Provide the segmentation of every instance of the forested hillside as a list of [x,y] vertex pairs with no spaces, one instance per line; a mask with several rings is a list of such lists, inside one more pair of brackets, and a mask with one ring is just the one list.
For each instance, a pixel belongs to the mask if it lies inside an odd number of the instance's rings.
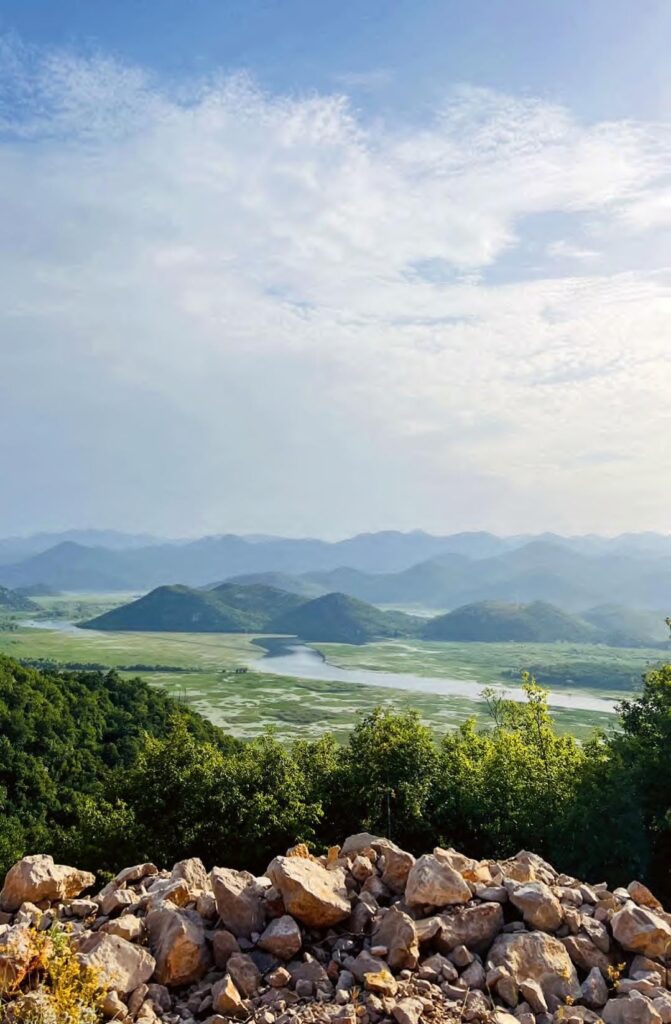
[[533,849],[579,877],[607,877],[612,884],[637,876],[651,878],[659,893],[669,893],[671,778],[667,765],[671,739],[671,665],[650,673],[638,699],[622,702],[620,731],[579,745],[571,736],[555,734],[542,691],[530,683],[526,705],[491,699],[491,726],[479,731],[472,722],[443,737],[431,733],[414,713],[395,714],[379,710],[361,719],[344,747],[329,737],[283,745],[270,734],[249,743],[238,742],[140,681],[122,681],[113,673],[42,673],[0,658],[0,872],[22,854],[39,850],[98,872],[149,859],[165,864],[193,854],[208,861],[261,870],[272,853],[298,840],[325,844],[365,827],[415,850],[439,843],[469,850],[475,856],[505,856],[520,848]]

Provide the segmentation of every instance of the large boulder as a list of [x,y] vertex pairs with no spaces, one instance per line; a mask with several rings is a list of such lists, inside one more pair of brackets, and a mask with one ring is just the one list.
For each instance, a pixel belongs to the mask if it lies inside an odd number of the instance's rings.
[[414,921],[396,905],[388,909],[382,917],[373,934],[373,945],[386,947],[388,951],[386,959],[392,970],[412,969],[416,967],[419,959],[419,948],[417,932]]
[[287,911],[301,922],[313,928],[324,928],[336,924],[350,916],[351,906],[346,896],[346,891],[342,885],[342,874],[336,871],[329,871],[317,862],[297,857],[280,857],[275,858],[268,867],[266,874],[280,893]]
[[[487,949],[504,926],[504,917],[501,905],[497,903],[484,903],[471,907],[459,907],[453,914],[443,914],[428,921],[439,921],[439,929],[434,941],[436,946],[440,952],[447,953],[462,945],[473,951],[479,952]],[[420,931],[420,943],[423,937]]]
[[210,876],[219,915],[225,927],[237,937],[249,938],[253,932],[259,932],[263,930],[265,915],[262,899],[262,891],[255,878],[250,872],[231,869],[214,867]]
[[147,949],[133,944],[119,936],[103,932],[96,932],[87,937],[78,947],[78,956],[81,963],[95,970],[104,984],[109,988],[121,994],[129,993],[148,981],[153,975],[156,965],[155,959]]
[[558,939],[543,932],[519,932],[500,935],[495,941],[486,958],[496,967],[505,967],[517,985],[526,980],[536,981],[540,986],[546,999],[550,996],[555,996],[564,1001],[568,998],[575,1000],[580,997],[580,986],[575,968],[564,946]]
[[652,910],[632,904],[627,904],[611,918],[611,927],[614,938],[624,949],[654,958],[666,956],[671,950],[671,925]]
[[14,865],[6,875],[0,897],[0,911],[15,912],[24,902],[39,903],[46,901],[50,902],[77,897],[95,883],[95,875],[72,867],[56,864],[50,855],[34,855],[25,857]]
[[151,949],[156,959],[155,977],[158,982],[169,987],[175,987],[190,984],[200,979],[209,969],[211,961],[202,920],[196,912],[177,908],[166,904],[148,913],[146,920]]
[[467,903],[471,898],[471,889],[461,875],[445,860],[438,859],[435,855],[423,855],[410,868],[407,878],[405,894],[405,900],[410,906],[427,905],[439,907],[453,904]]
[[564,917],[563,910],[559,901],[548,886],[544,883],[539,881],[532,881],[524,884],[509,883],[508,888],[509,898],[515,907],[521,911],[525,922],[536,929],[548,932],[554,932],[561,926]]

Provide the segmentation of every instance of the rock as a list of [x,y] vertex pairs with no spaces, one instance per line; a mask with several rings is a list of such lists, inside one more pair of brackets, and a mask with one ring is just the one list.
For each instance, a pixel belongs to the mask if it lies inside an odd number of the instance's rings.
[[365,974],[363,979],[366,990],[384,996],[394,997],[398,990],[398,984],[393,976],[388,969],[384,968],[377,972],[369,972]]
[[209,890],[210,886],[208,874],[203,863],[200,859],[194,857],[177,862],[173,867],[171,875],[173,880],[181,879],[186,882],[189,890],[194,898],[204,891]]
[[382,875],[382,882],[397,894],[404,891],[408,874],[415,860],[413,855],[402,850],[390,840],[372,835],[364,832],[347,838],[341,849],[341,856],[345,857],[359,854],[367,850],[373,850],[378,856],[384,856],[384,867]]
[[226,930],[217,930],[212,937],[213,954],[215,965],[222,970],[226,968],[228,961],[232,953],[240,952],[240,947],[237,940],[233,934]]
[[213,986],[212,991],[213,1008],[215,1012],[224,1015],[237,1015],[245,1012],[242,998],[230,975],[226,974],[223,978]]
[[276,857],[270,864],[266,873],[281,894],[288,913],[311,928],[324,928],[336,924],[350,916],[351,906],[345,895],[345,891],[341,884],[342,876],[339,872],[327,870],[318,863],[301,858]]
[[101,1008],[103,1016],[107,1019],[117,1020],[121,1021],[126,1019],[128,1014],[128,1008],[116,991],[110,990],[105,995]]
[[554,932],[560,927],[564,916],[562,908],[558,900],[547,885],[539,881],[533,881],[525,884],[509,886],[509,899],[522,913],[525,922],[538,930],[549,932]]
[[3,887],[0,893],[0,910],[11,912],[17,911],[24,902],[38,903],[44,901],[52,902],[76,897],[94,884],[96,878],[93,874],[68,866],[56,864],[51,856],[45,855],[26,856],[11,867],[5,878]]
[[600,1014],[605,1024],[661,1024],[661,1017],[651,1000],[637,992],[633,992],[627,997],[623,998],[609,999],[601,1011]]
[[122,910],[126,910],[139,902],[139,898],[132,890],[122,889],[114,889],[106,894],[102,901],[100,909],[103,915],[110,917]]
[[475,960],[462,972],[459,983],[464,985],[470,990],[481,990],[485,988],[486,977],[484,968],[479,960]]
[[261,977],[259,970],[251,957],[243,953],[233,953],[230,957],[227,964],[228,972],[238,990],[246,997],[251,998],[258,993]]
[[351,870],[352,875],[357,881],[362,882],[374,874],[375,869],[368,857],[358,854],[355,857],[352,863]]
[[424,1009],[424,1004],[420,999],[413,997],[407,997],[402,999],[394,1005],[391,1011],[392,1016],[398,1024],[417,1024],[422,1016]]
[[388,948],[386,958],[392,970],[412,969],[416,967],[419,959],[419,947],[415,925],[412,919],[397,906],[392,906],[381,919],[373,934],[374,943]]
[[113,882],[117,887],[121,885],[135,883],[144,879],[158,874],[158,868],[151,862],[144,863],[135,865],[127,868],[118,873]]
[[282,960],[289,960],[299,952],[303,943],[301,930],[294,919],[289,915],[284,915],[271,921],[259,939],[258,944],[261,948]]
[[134,943],[140,942],[143,937],[145,929],[144,922],[139,918],[132,914],[125,914],[117,918],[102,925],[100,931],[108,934],[117,936],[124,939],[129,942]]
[[495,941],[488,955],[488,961],[495,966],[505,966],[514,980],[518,983],[529,980],[538,982],[546,999],[553,995],[564,1001],[568,997],[574,1000],[580,996],[580,988],[575,968],[562,942],[554,937],[542,932],[502,934]]
[[610,922],[614,938],[624,949],[652,957],[665,957],[671,949],[671,926],[663,919],[649,909],[629,904],[613,915]]
[[588,972],[595,966],[607,977],[611,962],[611,958],[596,947],[587,935],[579,934],[574,936],[567,936],[561,940],[566,948],[573,963],[583,971]]
[[589,972],[582,984],[581,989],[581,997],[583,1002],[592,1009],[597,1010],[604,1006],[608,999],[608,987],[601,972],[597,967],[593,967]]
[[671,993],[666,992],[652,1000],[654,1008],[660,1015],[663,1024],[671,1024]]
[[219,914],[224,926],[236,936],[249,938],[253,932],[263,931],[265,917],[261,891],[253,875],[246,871],[214,867],[210,876]]
[[448,953],[456,947],[463,945],[474,951],[484,951],[503,928],[504,920],[501,904],[482,904],[472,907],[461,907],[451,915],[442,914],[438,918],[439,930],[434,943],[440,952]]
[[660,902],[644,884],[635,880],[628,884],[627,890],[633,901],[639,906],[654,910],[661,910],[662,906]]
[[410,906],[427,905],[441,907],[451,904],[467,903],[471,898],[471,891],[469,886],[459,873],[448,863],[439,859],[434,855],[424,855],[413,864],[408,873],[405,894],[405,900]]
[[172,907],[167,904],[162,907],[152,911],[147,915],[146,922],[151,948],[156,960],[155,978],[158,982],[169,987],[183,986],[198,980],[206,973],[210,965],[210,958],[202,920],[196,912]]
[[156,961],[147,949],[133,944],[116,935],[111,935],[100,931],[89,936],[78,946],[78,958],[82,964],[95,970],[108,987],[124,996],[150,980],[156,967]]
[[291,974],[284,966],[280,966],[271,972],[266,978],[269,985],[274,988],[284,988],[291,982]]
[[0,997],[12,991],[20,985],[29,969],[33,960],[35,953],[28,926],[18,924],[13,926],[4,926],[0,928]]
[[529,1005],[534,1014],[544,1013],[548,1013],[548,1007],[546,999],[540,984],[535,980],[527,979],[519,982],[519,992]]
[[602,952],[607,954],[610,950],[610,937],[607,929],[604,924],[586,915],[581,915],[581,926],[584,931],[597,948]]
[[362,950],[356,958],[350,958],[346,963],[347,968],[359,983],[363,983],[364,979],[366,973],[379,973],[387,968],[385,962],[372,956],[368,950]]

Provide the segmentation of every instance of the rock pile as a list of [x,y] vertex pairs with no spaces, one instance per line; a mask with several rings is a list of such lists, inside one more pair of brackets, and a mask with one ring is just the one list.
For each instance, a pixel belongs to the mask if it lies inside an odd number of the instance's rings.
[[453,850],[438,849],[417,859],[388,840],[362,832],[317,859],[300,846],[273,860],[262,877],[220,866],[208,873],[199,859],[182,860],[168,873],[147,862],[123,870],[95,896],[81,896],[94,885],[94,877],[43,856],[26,857],[9,871],[0,895],[0,992],[16,991],[30,974],[30,928],[68,927],[81,962],[96,967],[108,990],[103,1012],[108,1019],[139,1024],[223,1024],[232,1017],[264,1024],[286,1024],[307,1020],[360,1024],[412,1024],[458,1020],[480,1024],[671,1024],[671,917],[639,881],[611,891],[605,883],[589,885],[559,873],[538,856],[524,851],[505,861],[475,861]]

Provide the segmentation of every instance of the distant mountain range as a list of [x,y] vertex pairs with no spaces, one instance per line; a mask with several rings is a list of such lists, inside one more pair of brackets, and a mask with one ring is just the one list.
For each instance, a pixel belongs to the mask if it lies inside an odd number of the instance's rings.
[[225,583],[208,590],[190,588],[182,585],[163,586],[136,600],[82,624],[85,628],[116,631],[223,632],[263,633],[296,636],[305,641],[363,644],[379,639],[414,637],[433,641],[522,642],[626,643],[646,646],[657,641],[653,623],[627,610],[612,606],[594,609],[583,616],[572,615],[546,602],[521,603],[481,602],[466,605],[444,615],[429,619],[394,611],[383,611],[370,604],[337,592],[309,599],[262,584],[241,585]]
[[[94,531],[74,532],[70,537],[12,561],[6,560],[19,541],[0,541],[0,584],[10,588],[44,586],[61,591],[102,591],[145,590],[178,582],[194,588],[227,580],[275,586],[307,598],[337,591],[373,604],[443,610],[482,600],[526,603],[541,599],[573,612],[616,600],[627,606],[671,610],[671,536],[634,534],[611,539],[593,536],[566,538],[555,535],[500,537],[484,532],[462,533],[440,537],[420,532],[400,533],[392,531],[361,535],[334,543],[319,540],[227,535],[184,542],[161,542],[153,538]],[[19,540],[22,545],[44,545],[49,535]]]

